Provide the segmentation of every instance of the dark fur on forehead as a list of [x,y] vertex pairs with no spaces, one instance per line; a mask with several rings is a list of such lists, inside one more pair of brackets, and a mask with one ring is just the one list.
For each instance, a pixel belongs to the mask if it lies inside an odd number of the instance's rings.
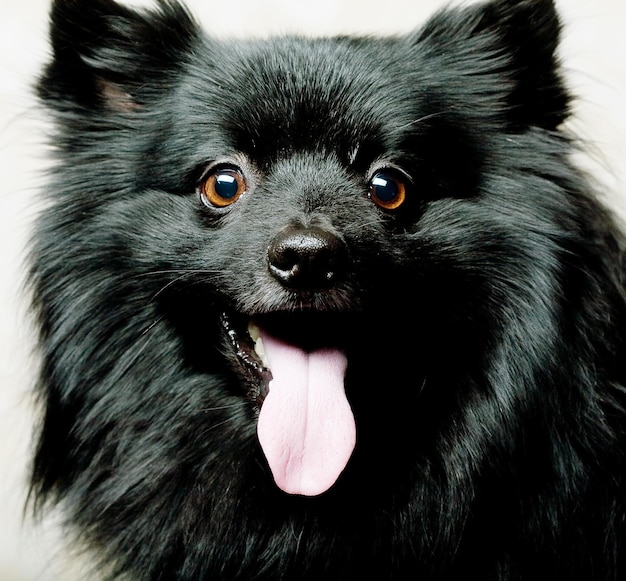
[[[99,143],[110,141],[112,150],[126,150],[125,164],[136,164],[132,177],[141,187],[183,188],[178,174],[171,177],[147,168],[143,162],[147,139],[162,136],[151,144],[152,155],[167,156],[173,168],[178,153],[186,152],[178,167],[185,165],[190,180],[196,174],[188,152],[197,144],[197,164],[201,165],[214,152],[242,151],[263,166],[288,152],[311,148],[333,154],[363,172],[379,156],[401,159],[423,149],[431,153],[427,158],[413,159],[428,180],[440,182],[445,191],[469,189],[492,132],[521,131],[532,125],[554,130],[567,116],[568,98],[560,78],[555,53],[560,27],[551,1],[512,0],[443,11],[418,31],[405,37],[308,39],[291,37],[247,42],[217,41],[201,33],[191,16],[177,1],[161,0],[154,11],[136,11],[109,0],[99,0],[86,4],[70,0],[56,0],[52,13],[52,39],[54,58],[39,83],[40,96],[54,109],[67,113],[59,118],[62,137],[59,142],[73,149],[80,141],[89,149],[91,131],[98,135]],[[438,166],[453,153],[459,164],[454,175]],[[128,181],[119,170],[114,176]]]

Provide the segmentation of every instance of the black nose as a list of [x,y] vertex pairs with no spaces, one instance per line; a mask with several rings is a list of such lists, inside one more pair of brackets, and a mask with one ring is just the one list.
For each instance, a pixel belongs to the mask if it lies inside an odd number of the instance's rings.
[[268,249],[268,263],[271,274],[285,286],[300,290],[316,290],[328,288],[344,273],[347,260],[347,248],[343,240],[335,234],[319,227],[288,227],[280,232],[271,242]]

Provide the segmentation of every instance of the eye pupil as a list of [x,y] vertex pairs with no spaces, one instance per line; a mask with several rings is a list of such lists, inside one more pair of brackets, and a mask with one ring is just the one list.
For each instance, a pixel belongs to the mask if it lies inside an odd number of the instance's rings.
[[406,184],[400,177],[389,171],[382,171],[375,174],[371,180],[369,194],[370,198],[380,207],[387,210],[394,210],[402,205],[406,199]]
[[390,202],[397,197],[399,189],[398,185],[394,180],[384,176],[378,175],[372,181],[372,188],[375,192],[377,199],[383,202]]
[[216,193],[222,198],[229,200],[237,196],[239,186],[236,177],[229,172],[221,172],[223,173],[216,174],[214,188]]
[[206,206],[221,208],[228,206],[236,202],[246,191],[247,185],[244,177],[239,169],[233,168],[218,168],[208,175],[200,185],[199,190],[202,200]]

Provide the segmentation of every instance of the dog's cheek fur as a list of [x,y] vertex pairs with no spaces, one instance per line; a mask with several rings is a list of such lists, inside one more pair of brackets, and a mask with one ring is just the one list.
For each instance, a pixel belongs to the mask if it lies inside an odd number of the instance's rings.
[[[616,578],[623,531],[624,330],[626,326],[623,253],[615,226],[587,192],[587,185],[569,163],[570,143],[555,130],[567,114],[567,101],[554,56],[559,26],[551,1],[506,0],[437,15],[419,33],[398,39],[281,40],[224,45],[202,37],[190,16],[173,2],[160,2],[157,12],[135,12],[108,1],[56,0],[52,11],[54,59],[39,83],[39,93],[57,120],[59,165],[50,184],[51,207],[42,214],[34,239],[32,275],[44,358],[40,392],[46,410],[34,467],[33,488],[41,502],[62,502],[68,516],[115,574],[130,572],[139,579],[297,579],[412,578],[421,574],[507,578],[574,575]],[[287,294],[265,269],[268,240],[283,224],[320,220],[343,237],[351,253],[351,268],[329,303],[368,314],[355,330],[346,387],[360,429],[357,450],[337,486],[318,499],[288,498],[274,488],[255,439],[255,410],[237,380],[218,320],[224,306],[253,311],[257,304],[283,305]],[[255,187],[227,212],[203,207],[195,189],[209,161],[236,154],[247,158]],[[401,165],[411,176],[417,201],[408,214],[386,215],[367,199],[367,171],[382,160]]]

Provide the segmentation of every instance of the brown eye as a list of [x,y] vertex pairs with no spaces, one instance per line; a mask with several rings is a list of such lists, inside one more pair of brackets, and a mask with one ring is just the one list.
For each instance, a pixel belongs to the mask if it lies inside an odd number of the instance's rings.
[[235,202],[246,192],[247,188],[246,182],[242,174],[238,169],[230,168],[218,168],[211,172],[200,185],[199,190],[203,201],[207,206],[221,208],[229,206]]
[[405,181],[394,172],[385,170],[377,172],[370,181],[369,186],[369,197],[380,207],[386,210],[394,210],[398,208],[406,201],[407,189]]

